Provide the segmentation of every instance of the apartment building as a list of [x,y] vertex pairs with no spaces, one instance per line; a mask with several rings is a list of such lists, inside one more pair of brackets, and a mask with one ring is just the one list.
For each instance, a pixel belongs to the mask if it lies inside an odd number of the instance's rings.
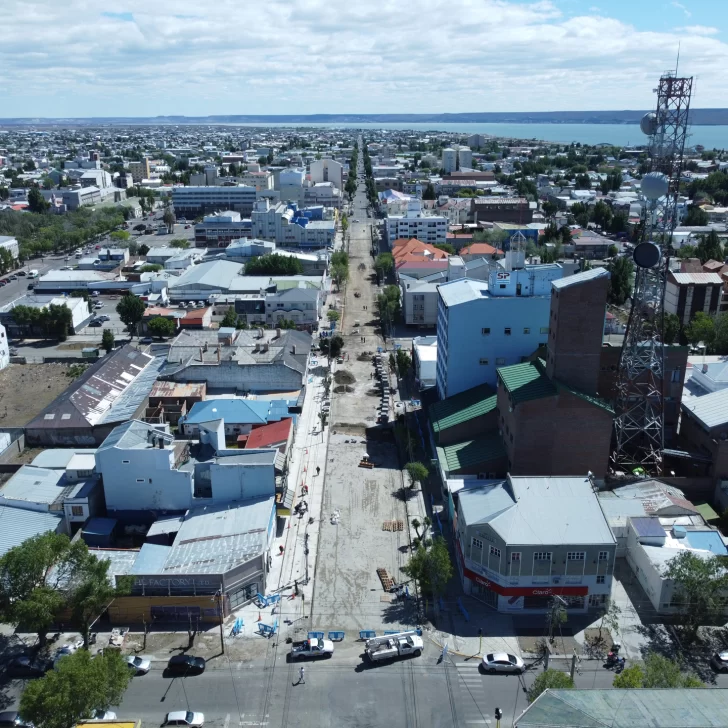
[[151,174],[150,164],[148,158],[145,158],[140,161],[130,161],[128,165],[132,178],[135,184],[139,184],[145,179],[149,179]]
[[323,220],[323,208],[301,209],[294,203],[278,203],[272,206],[269,200],[263,199],[257,202],[251,216],[253,237],[272,240],[278,245],[284,246],[317,248],[326,247],[333,243],[335,231],[335,220]]
[[386,228],[387,239],[390,243],[395,240],[402,238],[416,238],[423,242],[433,244],[441,244],[447,242],[448,218],[444,216],[424,214],[421,200],[410,200],[407,204],[407,211],[402,215],[389,215],[386,220]]
[[521,224],[532,223],[533,213],[526,198],[518,197],[508,197],[486,196],[472,199],[472,210],[473,222],[507,222]]
[[177,217],[184,216],[193,217],[222,210],[229,210],[237,212],[243,215],[250,215],[253,209],[257,195],[255,187],[239,186],[192,186],[188,187],[175,187],[172,192],[172,200]]
[[242,218],[241,213],[231,210],[226,211],[204,216],[202,223],[195,224],[195,246],[199,248],[216,247],[225,248],[234,240],[252,237],[252,220]]
[[340,163],[332,159],[322,159],[311,162],[310,167],[310,177],[313,184],[318,183],[331,182],[337,189],[343,189],[343,176],[344,166]]
[[720,306],[723,284],[721,276],[717,273],[702,272],[698,273],[677,273],[669,272],[665,292],[665,311],[677,315],[682,325],[687,326],[698,311],[713,316],[717,314]]

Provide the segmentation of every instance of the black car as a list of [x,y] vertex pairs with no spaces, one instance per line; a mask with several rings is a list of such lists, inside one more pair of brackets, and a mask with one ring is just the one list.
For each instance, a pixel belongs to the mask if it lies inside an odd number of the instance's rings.
[[98,320],[99,319],[95,319],[91,321],[90,321],[88,325],[90,327],[101,327],[103,324],[103,322]]
[[17,711],[5,711],[0,713],[0,728],[33,728],[33,723],[23,720]]
[[48,663],[38,660],[34,660],[28,656],[19,656],[12,659],[9,663],[6,669],[7,674],[11,677],[20,678],[26,678],[41,677],[48,671],[49,667]]
[[176,655],[170,658],[167,667],[170,673],[179,675],[194,674],[199,674],[204,672],[206,663],[204,658],[187,655]]

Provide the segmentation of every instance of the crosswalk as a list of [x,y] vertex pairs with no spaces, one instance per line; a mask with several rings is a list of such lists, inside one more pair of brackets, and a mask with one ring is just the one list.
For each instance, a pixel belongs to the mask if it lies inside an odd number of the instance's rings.
[[486,714],[486,707],[483,698],[483,677],[478,670],[478,662],[472,663],[456,663],[457,680],[459,696],[457,703],[457,709],[460,726],[485,726],[492,723],[491,717]]

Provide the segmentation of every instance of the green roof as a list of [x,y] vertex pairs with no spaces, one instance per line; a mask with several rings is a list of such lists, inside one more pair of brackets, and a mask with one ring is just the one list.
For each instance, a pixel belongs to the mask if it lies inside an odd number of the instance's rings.
[[557,392],[556,388],[537,362],[533,361],[499,368],[497,371],[499,376],[510,396],[514,404],[525,401],[552,396]]
[[716,520],[720,517],[718,513],[712,508],[710,504],[704,502],[694,504],[696,509],[706,522]]
[[441,401],[435,403],[429,407],[429,416],[434,433],[439,433],[447,429],[476,418],[492,411],[496,408],[497,396],[489,385],[483,384],[465,391]]
[[437,448],[438,459],[444,470],[448,473],[453,472],[482,463],[485,463],[506,455],[505,447],[498,432],[492,432],[477,439],[465,441],[455,444]]
[[614,410],[610,404],[601,398],[587,394],[556,380],[555,383],[561,389],[565,389],[575,396],[576,396],[592,404],[597,407],[602,409],[613,415],[614,415]]

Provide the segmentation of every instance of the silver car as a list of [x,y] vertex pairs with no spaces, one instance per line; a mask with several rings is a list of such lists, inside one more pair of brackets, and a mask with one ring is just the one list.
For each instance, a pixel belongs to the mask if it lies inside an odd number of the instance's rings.
[[146,674],[150,670],[151,662],[148,658],[139,657],[139,656],[130,655],[126,657],[126,661],[130,669],[132,670],[137,674]]
[[525,665],[523,661],[520,657],[506,653],[491,653],[485,655],[482,659],[482,664],[485,671],[492,674],[500,672],[509,673],[520,674],[525,670]]
[[199,712],[187,711],[174,711],[167,714],[163,725],[172,726],[188,726],[192,728],[201,728],[204,724],[204,714]]

